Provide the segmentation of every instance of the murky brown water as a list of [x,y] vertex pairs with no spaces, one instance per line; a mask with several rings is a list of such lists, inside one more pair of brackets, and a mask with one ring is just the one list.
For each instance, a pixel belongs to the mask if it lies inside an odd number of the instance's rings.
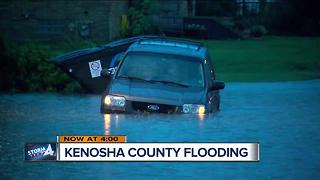
[[[53,94],[32,94],[0,95],[0,146],[1,160],[0,179],[7,178],[16,178],[39,179],[67,177],[75,179],[89,178],[93,177],[98,179],[133,178],[163,178],[169,175],[169,179],[184,178],[204,178],[208,179],[217,178],[241,178],[245,179],[272,178],[300,179],[305,178],[317,179],[319,174],[320,160],[320,108],[320,80],[278,83],[229,83],[221,94],[222,98],[221,111],[214,115],[199,117],[195,115],[118,115],[104,116],[99,113],[100,97],[94,95],[76,96]],[[255,163],[189,162],[177,163],[163,162],[159,163],[151,162],[140,163],[136,162],[124,163],[119,162],[87,163],[74,162],[40,163],[23,162],[23,150],[25,142],[56,142],[56,135],[101,135],[103,134],[125,134],[129,142],[159,142],[164,141],[185,142],[259,142],[261,162]]]

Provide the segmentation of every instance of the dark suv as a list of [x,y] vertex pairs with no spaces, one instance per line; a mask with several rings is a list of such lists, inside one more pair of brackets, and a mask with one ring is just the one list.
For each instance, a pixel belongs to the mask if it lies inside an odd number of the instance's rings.
[[110,82],[101,99],[101,113],[123,112],[127,113],[138,112],[181,113],[195,113],[199,114],[210,113],[219,110],[220,101],[219,90],[224,88],[224,83],[216,81],[214,68],[207,49],[200,43],[191,41],[162,38],[155,38],[151,39],[143,39],[133,43],[119,59],[119,63],[112,68],[102,70],[101,75],[110,80]]

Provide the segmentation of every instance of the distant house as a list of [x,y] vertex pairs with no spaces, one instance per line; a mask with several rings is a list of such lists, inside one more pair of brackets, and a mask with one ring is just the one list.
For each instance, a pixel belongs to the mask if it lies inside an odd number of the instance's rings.
[[[14,40],[22,41],[29,40],[56,40],[75,39],[80,38],[93,40],[108,41],[119,37],[121,15],[126,14],[130,4],[135,0],[81,0],[77,1],[63,0],[54,1],[52,0],[11,0],[9,1],[0,1],[0,30],[1,36],[6,36]],[[169,35],[182,35],[186,32],[185,27],[198,26],[205,30],[215,38],[225,38],[220,34],[230,34],[229,25],[233,23],[226,23],[224,18],[221,22],[219,19],[213,20],[204,20],[200,18],[196,19],[194,18],[197,13],[202,10],[196,9],[196,4],[205,0],[158,0],[160,5],[158,13],[150,16],[154,23],[160,26],[161,31]],[[237,4],[237,14],[258,14],[261,9],[263,3],[278,1],[276,0],[234,0],[233,2]],[[212,0],[208,0],[209,3],[218,1]],[[188,25],[185,21],[188,16]],[[225,36],[233,38],[237,36]]]
[[196,0],[160,0],[160,10],[159,15],[156,16],[152,19],[159,24],[162,30],[163,31],[168,34],[173,33],[171,34],[182,33],[183,29],[183,18],[187,16],[195,16],[195,6]]
[[109,40],[118,36],[120,25],[120,16],[126,12],[128,8],[128,1],[110,0],[103,1],[101,0],[83,0],[79,1],[61,0],[57,1],[49,0],[12,0],[8,1],[0,1],[0,32],[2,36],[6,36],[15,40],[57,40],[69,38],[83,38],[99,40]]
[[[71,38],[80,38],[105,41],[117,38],[119,35],[121,16],[126,13],[132,0],[81,0],[77,1],[63,0],[56,1],[50,0],[12,0],[8,1],[0,1],[0,32],[2,36],[6,36],[15,40],[59,40]],[[181,32],[183,27],[182,22],[183,17],[188,16],[194,16],[195,7],[195,0],[158,0],[160,5],[159,14],[155,15],[151,17],[161,28],[165,32]]]
[[238,14],[242,15],[246,13],[243,11],[247,11],[247,13],[252,14],[259,14],[261,8],[264,2],[265,4],[270,3],[278,1],[276,0],[236,0],[238,7]]

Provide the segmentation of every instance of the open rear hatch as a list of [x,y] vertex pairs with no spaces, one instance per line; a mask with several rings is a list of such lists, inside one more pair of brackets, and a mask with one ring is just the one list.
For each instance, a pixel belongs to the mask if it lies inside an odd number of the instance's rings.
[[93,48],[88,48],[66,53],[59,56],[53,59],[54,64],[55,64],[65,72],[81,84],[81,86],[88,90],[89,92],[94,93],[102,93],[105,89],[108,84],[108,80],[100,76],[100,73],[102,69],[108,68],[112,67],[112,61],[118,54],[126,51],[130,45],[139,40],[145,39],[160,38],[157,36],[138,36],[135,37],[114,41],[110,43]]

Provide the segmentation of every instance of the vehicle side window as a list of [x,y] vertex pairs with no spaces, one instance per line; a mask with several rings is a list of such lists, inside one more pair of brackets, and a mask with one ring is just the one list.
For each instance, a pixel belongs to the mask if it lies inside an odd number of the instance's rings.
[[119,53],[114,56],[113,57],[110,63],[109,68],[112,68],[118,66],[118,65],[123,58],[124,56],[124,52],[121,52]]

